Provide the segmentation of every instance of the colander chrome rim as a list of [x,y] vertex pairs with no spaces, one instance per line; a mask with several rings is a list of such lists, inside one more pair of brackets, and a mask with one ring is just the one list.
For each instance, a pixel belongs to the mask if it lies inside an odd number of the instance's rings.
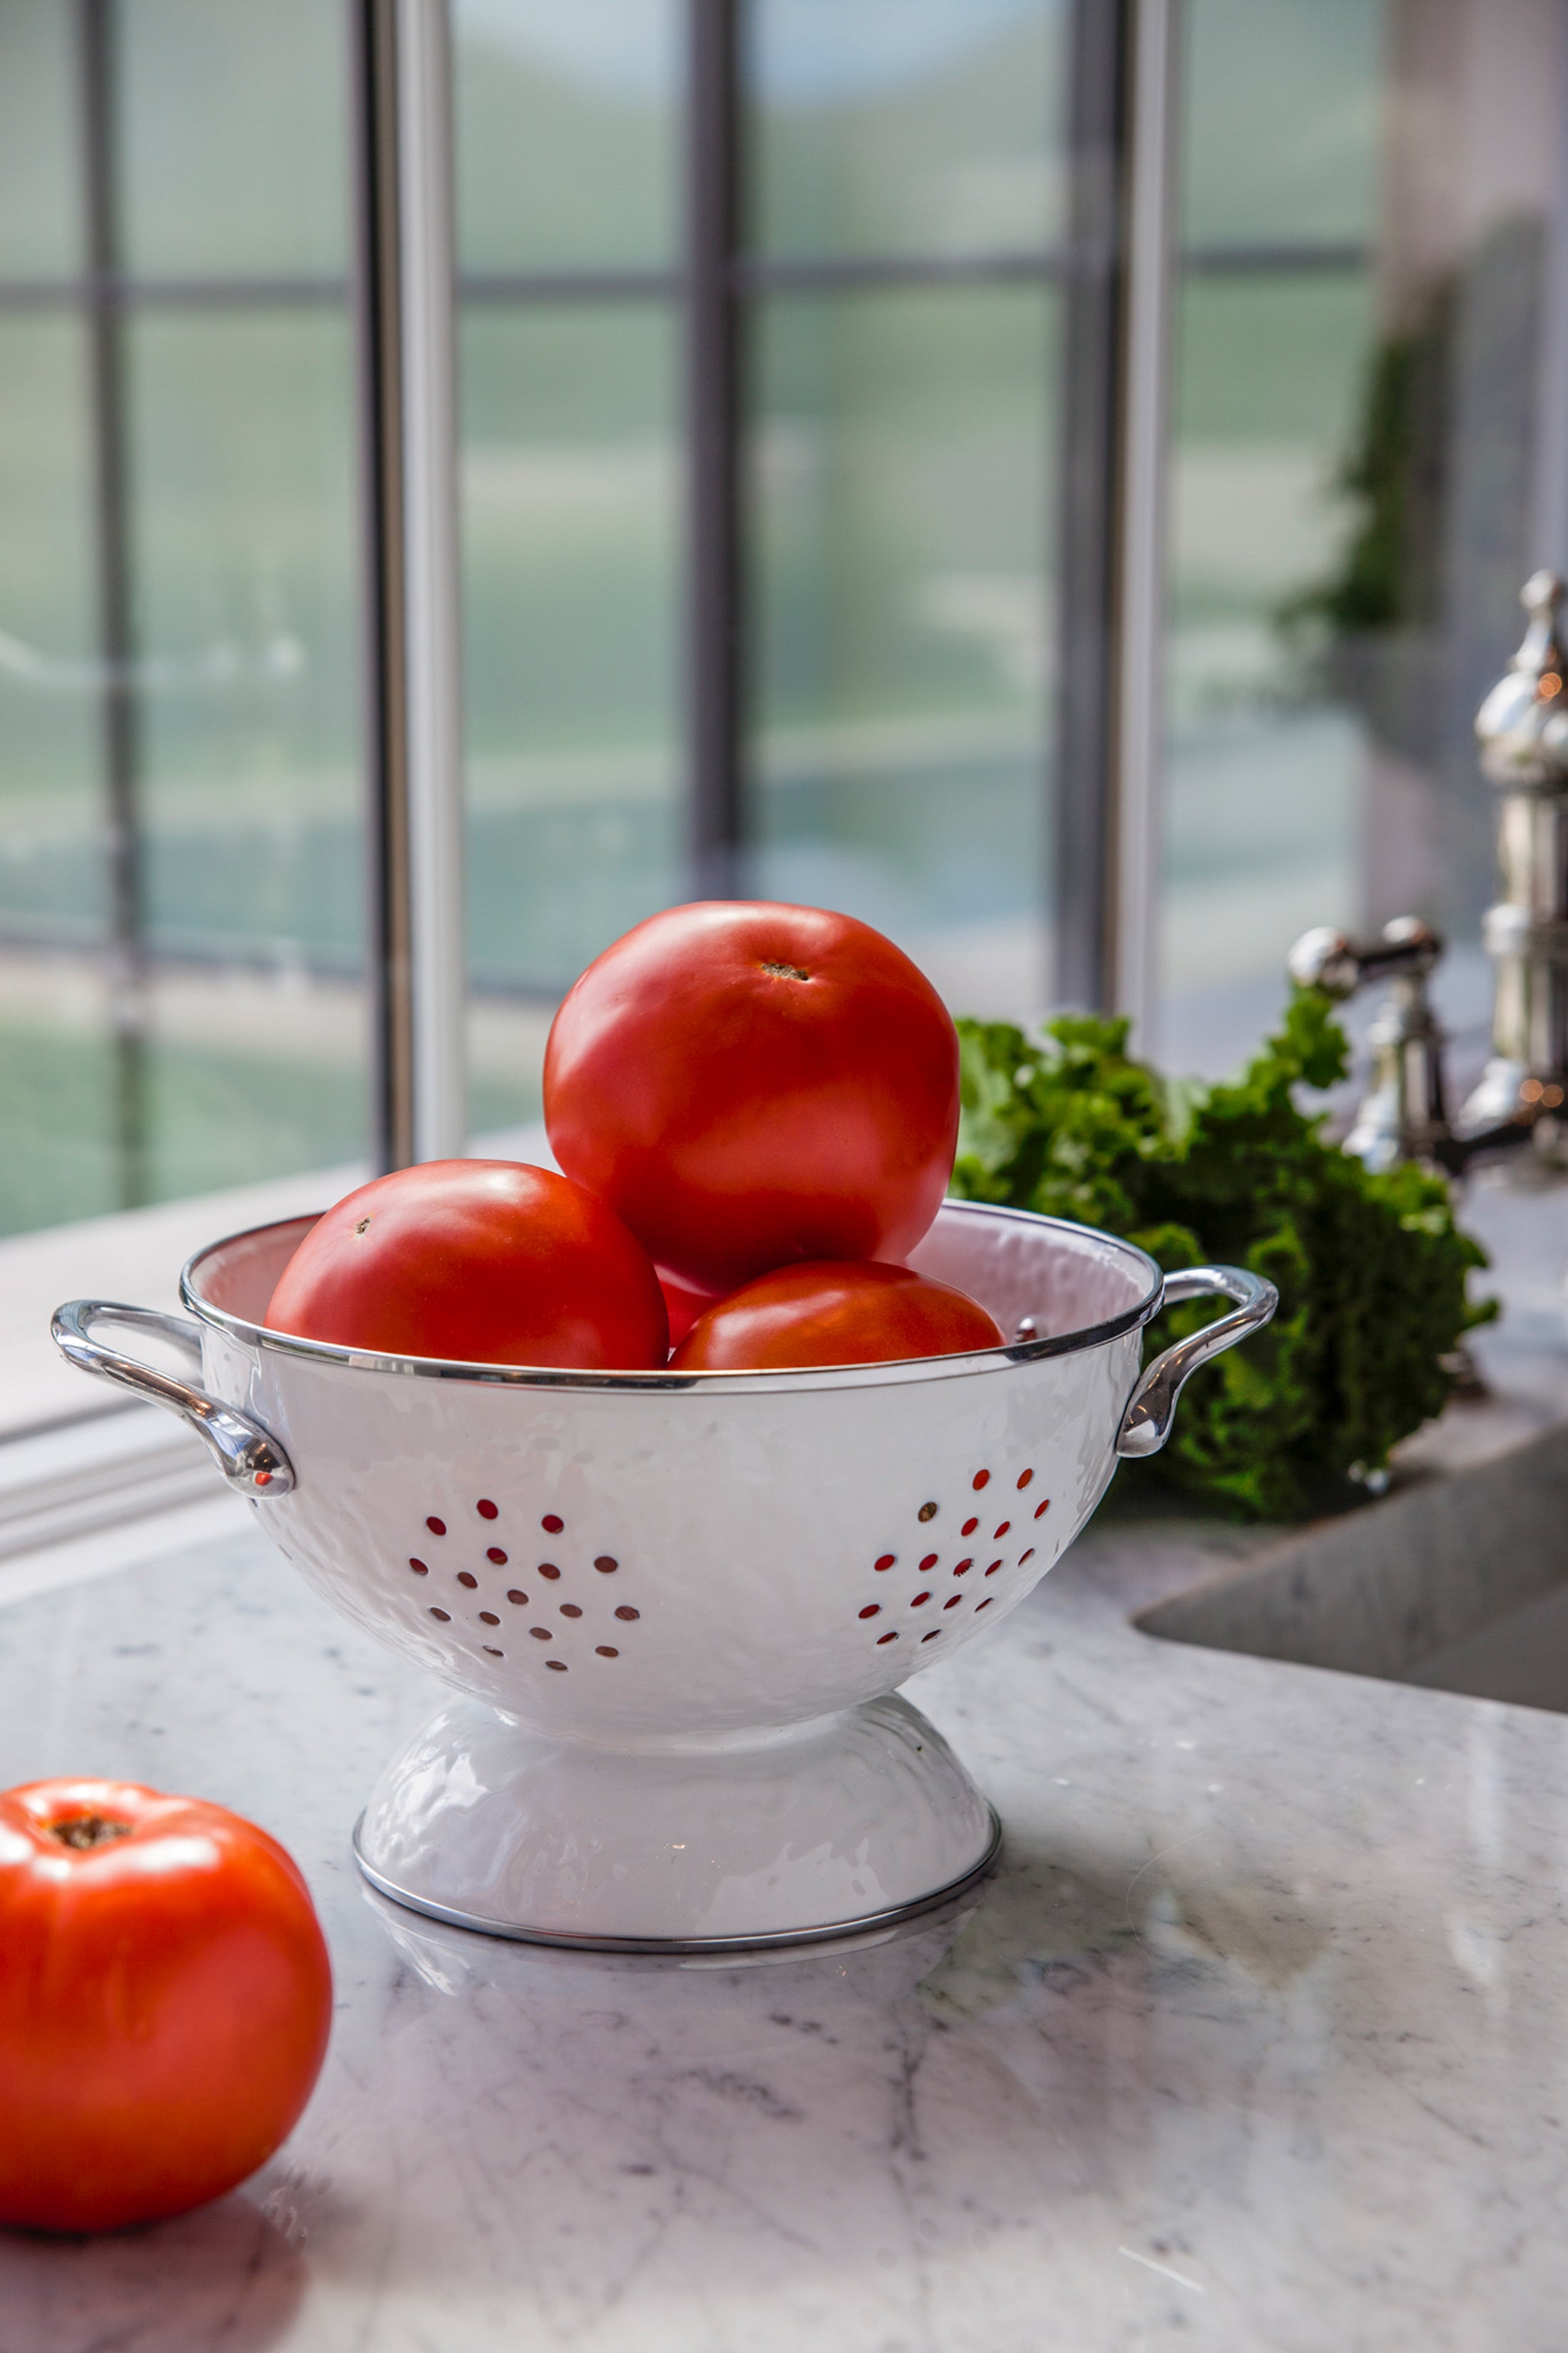
[[1144,1274],[1144,1289],[1133,1304],[1112,1318],[1077,1330],[961,1354],[848,1366],[791,1368],[765,1373],[664,1371],[576,1371],[552,1367],[515,1366],[363,1351],[273,1331],[219,1308],[204,1296],[199,1286],[203,1264],[235,1243],[305,1222],[306,1213],[238,1231],[204,1247],[184,1264],[180,1282],[181,1301],[203,1324],[258,1352],[391,1376],[562,1391],[750,1394],[893,1386],[913,1381],[1004,1372],[1010,1367],[1096,1348],[1146,1325],[1160,1309],[1165,1277],[1150,1255],[1121,1237],[1070,1220],[991,1204],[959,1201],[943,1207],[961,1215],[1089,1237]]

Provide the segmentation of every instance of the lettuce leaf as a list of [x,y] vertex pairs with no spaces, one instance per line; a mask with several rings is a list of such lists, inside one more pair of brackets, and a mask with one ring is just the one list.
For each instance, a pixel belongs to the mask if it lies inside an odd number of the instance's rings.
[[[1447,1180],[1414,1165],[1374,1176],[1324,1138],[1321,1119],[1298,1108],[1296,1089],[1330,1087],[1347,1070],[1346,1040],[1321,993],[1301,989],[1247,1070],[1233,1082],[1169,1082],[1127,1054],[1127,1022],[1079,1015],[1057,1018],[1037,1039],[1007,1023],[960,1020],[963,1109],[952,1194],[1069,1218],[1126,1236],[1169,1270],[1215,1260],[1250,1267],[1279,1285],[1281,1306],[1268,1329],[1203,1370],[1184,1392],[1170,1444],[1150,1467],[1186,1489],[1244,1516],[1294,1519],[1333,1499],[1348,1479],[1381,1471],[1394,1443],[1439,1410],[1455,1385],[1451,1356],[1463,1333],[1496,1312],[1467,1299],[1467,1274],[1487,1263],[1481,1248],[1456,1227]],[[1168,1310],[1149,1330],[1151,1352],[1226,1311],[1205,1301]]]

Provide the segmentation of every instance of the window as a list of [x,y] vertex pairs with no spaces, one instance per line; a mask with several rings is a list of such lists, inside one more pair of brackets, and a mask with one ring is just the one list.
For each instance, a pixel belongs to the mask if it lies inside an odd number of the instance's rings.
[[470,1107],[477,1129],[537,1116],[542,1047],[555,1002],[595,953],[646,914],[688,895],[681,692],[683,527],[681,262],[682,14],[666,0],[591,0],[578,8],[458,0],[453,14],[461,437]]
[[0,456],[0,1232],[36,1228],[358,1155],[366,1139],[357,597],[342,43],[332,0],[210,9],[193,0],[9,0],[0,10],[0,381],[5,385]]
[[898,936],[958,1003],[998,1013],[1039,1003],[1049,966],[1051,640],[1059,403],[1066,16],[1044,0],[833,8],[768,0],[743,10],[651,0],[587,0],[569,12],[522,0],[458,0],[455,11],[462,381],[472,1085],[477,1116],[531,1116],[549,1011],[584,963],[634,920],[701,889],[843,905]]
[[[1233,1064],[1269,1018],[1289,941],[1308,923],[1422,913],[1453,932],[1447,1005],[1474,1030],[1489,999],[1475,924],[1490,883],[1490,809],[1468,750],[1469,714],[1513,640],[1519,581],[1567,539],[1568,276],[1557,14],[1523,0],[450,0],[466,929],[414,935],[414,960],[462,1011],[468,1132],[531,1120],[551,1009],[583,963],[641,914],[701,890],[844,904],[899,937],[961,1009],[1029,1018],[1054,1001],[1129,1002],[1148,1046],[1178,1067]],[[412,1050],[388,1009],[404,944],[391,901],[384,711],[362,677],[388,573],[363,556],[374,369],[356,371],[356,237],[388,159],[362,142],[374,47],[447,15],[388,0],[0,0],[0,1229],[15,1232],[388,1149],[387,1058]],[[447,197],[437,153],[382,256],[395,275]]]
[[1453,1031],[1457,1097],[1483,1056],[1492,991],[1478,927],[1495,887],[1494,807],[1476,765],[1472,718],[1522,633],[1519,587],[1538,564],[1568,569],[1568,200],[1563,19],[1530,0],[1189,0],[1184,89],[1176,394],[1173,417],[1161,984],[1162,1048],[1177,1066],[1233,1067],[1278,1001],[1282,953],[1309,923],[1367,931],[1407,912],[1436,923],[1451,944],[1435,992]]

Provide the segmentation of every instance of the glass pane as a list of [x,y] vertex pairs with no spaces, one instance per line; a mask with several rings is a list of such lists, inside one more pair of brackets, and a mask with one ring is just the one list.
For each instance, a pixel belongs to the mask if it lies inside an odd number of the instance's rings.
[[0,0],[0,278],[65,276],[79,266],[79,241],[77,60],[72,9],[46,0]]
[[553,1004],[586,962],[635,921],[685,894],[679,786],[679,467],[676,434],[679,356],[673,322],[664,311],[633,307],[470,312],[462,344],[469,939],[474,989],[471,1118],[476,1130],[536,1113],[542,1045]]
[[347,1156],[363,1145],[365,1116],[363,1003],[363,825],[358,761],[351,353],[342,318],[276,311],[249,316],[145,318],[133,339],[137,477],[138,629],[142,681],[140,786],[147,941],[159,970],[147,1071],[147,1185],[153,1195],[193,1190]]
[[1055,378],[1055,305],[1027,290],[973,291],[780,300],[763,308],[757,342],[757,417],[752,457],[757,597],[757,886],[763,895],[842,907],[887,930],[919,960],[959,1010],[1021,1016],[1038,1008],[1046,980],[1046,733],[1052,487],[1047,475]]
[[1283,959],[1298,931],[1322,921],[1365,931],[1407,912],[1435,922],[1452,942],[1437,991],[1457,1037],[1450,1077],[1461,1095],[1484,1051],[1491,989],[1478,923],[1495,889],[1493,796],[1479,776],[1471,729],[1476,708],[1520,639],[1519,586],[1539,562],[1568,569],[1568,213],[1562,109],[1568,26],[1527,0],[1490,0],[1471,24],[1409,0],[1192,0],[1184,208],[1190,237],[1369,237],[1368,267],[1325,276],[1308,255],[1238,284],[1190,278],[1183,302],[1171,672],[1171,762],[1163,938],[1165,1046],[1173,1060],[1215,1068],[1235,1060],[1280,997]]
[[[357,1155],[367,1128],[353,394],[345,305],[250,305],[233,283],[217,309],[142,306],[0,313],[0,1232],[25,1229]],[[112,106],[121,126],[118,241],[134,272],[234,277],[341,271],[346,248],[342,23],[337,0],[243,0],[216,11],[190,0],[116,0]],[[80,270],[77,215],[58,174],[81,175],[74,144],[81,107],[74,7],[0,0],[0,267]]]
[[68,924],[80,939],[98,936],[105,904],[99,865],[103,809],[100,782],[99,674],[89,483],[83,458],[89,445],[84,335],[76,318],[0,318],[0,934],[13,942],[40,925]]
[[1383,0],[1189,0],[1182,224],[1188,245],[1362,241],[1374,232],[1379,70],[1384,33]]
[[116,1207],[109,984],[97,954],[107,914],[107,813],[100,776],[100,685],[89,486],[84,337],[76,319],[0,319],[0,1233]]
[[1168,729],[1161,955],[1165,995],[1161,1047],[1180,1067],[1232,1068],[1255,1044],[1279,1000],[1284,954],[1313,923],[1354,923],[1360,910],[1362,739],[1353,717],[1331,700],[1295,691],[1282,614],[1289,596],[1326,570],[1338,545],[1339,520],[1327,490],[1360,393],[1370,297],[1364,271],[1277,275],[1189,282],[1179,309],[1180,365],[1172,465],[1171,596],[1166,683]]
[[682,11],[679,0],[457,0],[454,11],[459,252],[463,267],[476,271],[665,266],[673,258],[679,202],[678,108]]
[[124,202],[123,248],[128,267],[139,275],[330,274],[344,268],[347,173],[344,12],[335,0],[252,0],[214,7],[208,0],[130,0],[120,7]]
[[747,13],[747,84],[755,110],[752,242],[763,253],[781,255],[1037,250],[1061,237],[1063,219],[1059,131],[1066,9],[1059,0],[929,0],[914,8],[902,0],[753,0]]

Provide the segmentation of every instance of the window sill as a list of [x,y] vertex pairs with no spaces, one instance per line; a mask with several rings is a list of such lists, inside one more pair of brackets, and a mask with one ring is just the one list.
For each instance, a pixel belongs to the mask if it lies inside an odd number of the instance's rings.
[[[177,1311],[179,1271],[195,1251],[227,1232],[323,1208],[365,1178],[363,1167],[347,1165],[0,1240],[0,1596],[8,1600],[136,1563],[176,1546],[229,1534],[240,1522],[244,1503],[225,1490],[200,1440],[175,1419],[73,1368],[54,1346],[48,1328],[54,1308],[68,1298],[96,1297]],[[476,1140],[474,1156],[521,1157],[552,1166],[542,1128],[532,1126]]]
[[179,1271],[195,1250],[228,1232],[324,1207],[363,1179],[363,1169],[350,1166],[314,1172],[9,1238],[0,1242],[0,1442],[43,1437],[63,1426],[129,1409],[123,1393],[83,1377],[55,1348],[48,1330],[53,1309],[70,1298],[96,1297],[177,1311]]
[[[366,1178],[363,1166],[341,1166],[0,1240],[0,1446],[127,1409],[123,1395],[84,1377],[62,1358],[48,1335],[51,1314],[65,1300],[93,1297],[177,1311],[179,1272],[193,1252],[226,1234],[326,1207]],[[553,1167],[542,1127],[531,1124],[474,1140],[471,1156],[522,1158]]]

